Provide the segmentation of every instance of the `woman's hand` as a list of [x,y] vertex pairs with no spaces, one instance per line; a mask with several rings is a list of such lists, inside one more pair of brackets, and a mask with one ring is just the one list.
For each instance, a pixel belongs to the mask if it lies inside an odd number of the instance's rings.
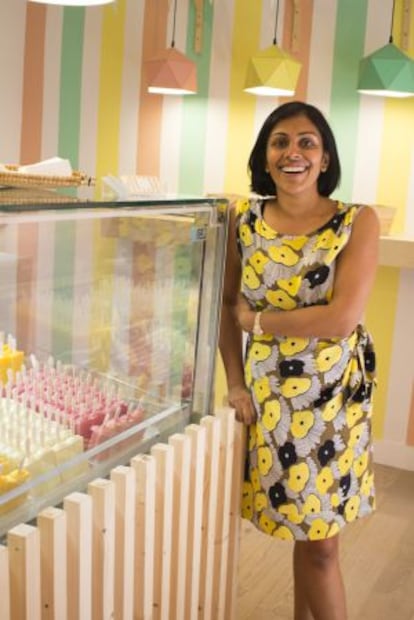
[[255,313],[251,308],[248,302],[245,297],[241,294],[239,294],[236,309],[236,317],[239,324],[243,330],[247,332],[251,332],[253,328]]
[[255,422],[256,418],[256,414],[250,393],[244,385],[238,385],[240,386],[235,386],[230,389],[228,395],[228,399],[229,405],[235,409],[236,413],[236,419],[244,424],[249,425]]

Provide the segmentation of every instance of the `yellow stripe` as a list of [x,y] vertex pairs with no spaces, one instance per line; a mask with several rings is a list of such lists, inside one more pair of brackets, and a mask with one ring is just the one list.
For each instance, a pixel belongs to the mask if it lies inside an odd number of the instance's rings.
[[[249,185],[248,178],[246,174],[247,162],[255,137],[253,134],[256,103],[256,97],[243,92],[246,73],[249,59],[259,49],[260,41],[261,17],[261,9],[258,2],[246,2],[246,0],[235,0],[235,4],[233,22],[232,63],[230,75],[230,85],[228,113],[227,153],[226,157],[224,187],[225,191],[245,194],[248,190]],[[269,46],[273,42],[269,41]]]
[[394,330],[399,284],[399,270],[391,267],[380,267],[378,272],[374,289],[371,295],[366,313],[366,320],[367,326],[374,339],[377,358],[378,374],[378,386],[374,398],[373,432],[376,439],[382,438],[384,434],[384,425],[387,412],[388,379],[390,375]]
[[[96,175],[98,179],[104,174],[118,174],[120,118],[121,109],[124,50],[124,37],[126,6],[126,0],[118,0],[116,4],[107,6],[103,10],[99,86],[99,104],[97,130],[97,146]],[[111,316],[104,316],[102,312],[102,302],[99,290],[105,285],[105,295],[111,296],[113,289],[113,273],[108,273],[108,265],[113,264],[116,248],[116,236],[104,236],[102,224],[97,222],[94,228],[93,277],[95,285],[91,295],[91,329],[90,338],[92,354],[90,362],[96,368],[103,371],[108,369],[110,350],[110,334]]]

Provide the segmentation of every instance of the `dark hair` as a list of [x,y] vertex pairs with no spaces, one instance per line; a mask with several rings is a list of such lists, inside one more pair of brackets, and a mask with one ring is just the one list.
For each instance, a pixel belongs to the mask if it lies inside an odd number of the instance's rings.
[[341,172],[339,158],[334,135],[327,121],[321,112],[315,107],[304,102],[293,101],[281,105],[271,112],[264,122],[260,130],[248,161],[248,167],[251,178],[251,191],[261,195],[276,195],[276,187],[271,177],[266,171],[266,154],[269,135],[276,124],[285,119],[302,115],[308,118],[317,128],[321,134],[324,150],[329,156],[329,163],[326,171],[320,173],[317,182],[319,195],[328,196],[339,186]]

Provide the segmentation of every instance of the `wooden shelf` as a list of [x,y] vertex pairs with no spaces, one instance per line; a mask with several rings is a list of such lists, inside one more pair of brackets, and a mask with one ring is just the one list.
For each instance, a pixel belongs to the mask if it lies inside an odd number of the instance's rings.
[[401,235],[394,234],[392,235],[380,237],[379,260],[379,265],[388,266],[409,269],[414,269],[414,235],[399,234]]

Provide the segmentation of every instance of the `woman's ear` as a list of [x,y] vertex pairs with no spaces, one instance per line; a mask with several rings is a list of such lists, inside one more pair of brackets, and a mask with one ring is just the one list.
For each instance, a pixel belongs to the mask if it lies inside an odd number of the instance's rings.
[[325,152],[322,159],[321,166],[321,171],[325,173],[329,165],[329,157],[328,153]]

